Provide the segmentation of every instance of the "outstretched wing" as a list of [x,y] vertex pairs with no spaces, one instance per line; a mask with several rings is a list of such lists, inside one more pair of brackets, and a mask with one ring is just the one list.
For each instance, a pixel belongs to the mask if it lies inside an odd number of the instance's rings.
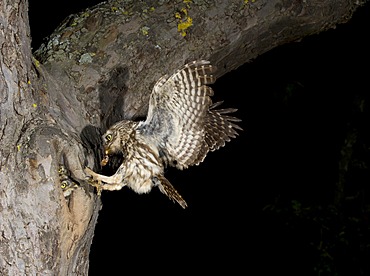
[[229,115],[237,110],[235,109],[216,109],[222,102],[212,104],[211,96],[213,95],[213,90],[206,84],[212,84],[215,80],[212,74],[214,67],[207,61],[201,60],[189,63],[175,73],[171,77],[164,76],[155,84],[150,98],[148,114],[145,122],[140,125],[139,130],[146,139],[157,146],[162,159],[168,164],[175,166],[180,169],[187,168],[188,166],[198,164],[203,161],[208,152],[216,150],[223,146],[238,134],[236,130],[243,130],[235,123],[241,120]]
[[150,138],[160,149],[160,153],[167,162],[181,169],[196,163],[199,153],[204,145],[206,132],[204,125],[206,121],[208,110],[212,103],[210,96],[213,96],[213,90],[207,84],[214,83],[214,78],[212,74],[214,67],[207,61],[201,60],[189,63],[169,77],[165,76],[160,79],[155,85],[152,92],[149,103],[149,108],[146,121],[140,126],[142,134]]

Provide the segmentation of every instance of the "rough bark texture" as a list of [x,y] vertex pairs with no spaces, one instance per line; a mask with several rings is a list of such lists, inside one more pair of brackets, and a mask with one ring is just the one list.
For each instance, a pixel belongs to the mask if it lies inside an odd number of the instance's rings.
[[76,179],[83,179],[81,167],[86,159],[83,145],[79,136],[81,132],[68,126],[62,113],[69,113],[64,105],[50,98],[53,92],[62,91],[54,88],[52,77],[45,71],[38,73],[32,62],[27,10],[27,5],[22,1],[2,1],[0,5],[0,47],[1,51],[0,62],[1,67],[0,78],[1,107],[0,120],[1,135],[0,164],[0,275],[58,275],[87,274],[89,251],[100,204],[95,195],[79,187],[69,200],[64,199],[58,178],[58,164],[65,161]]
[[[26,1],[18,0],[0,1],[0,135],[1,139],[0,156],[0,275],[87,275],[89,251],[98,214],[101,204],[93,189],[85,184],[82,169],[86,164],[99,170],[100,134],[114,122],[123,118],[143,117],[146,113],[149,94],[154,83],[161,76],[174,70],[189,61],[200,58],[209,60],[219,68],[217,77],[234,69],[276,46],[324,31],[348,20],[363,1],[345,0],[307,1],[266,0],[242,1],[108,1],[66,19],[32,58]],[[81,185],[67,200],[63,197],[58,177],[58,167],[61,163],[66,165],[72,175]]]

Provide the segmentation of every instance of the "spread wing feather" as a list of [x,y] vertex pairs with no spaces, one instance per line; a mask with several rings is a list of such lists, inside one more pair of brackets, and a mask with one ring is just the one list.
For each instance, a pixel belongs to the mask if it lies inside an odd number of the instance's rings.
[[209,150],[215,150],[222,146],[233,137],[237,134],[236,130],[241,128],[232,122],[240,121],[233,117],[226,115],[235,111],[235,109],[225,109],[215,110],[219,103],[212,105],[211,97],[213,94],[213,89],[206,84],[212,84],[215,80],[212,74],[214,67],[207,61],[201,60],[189,63],[177,71],[171,77],[166,76],[162,77],[155,85],[150,98],[147,118],[140,128],[141,133],[150,139],[157,145],[163,158],[168,164],[173,165],[180,169],[202,162]]

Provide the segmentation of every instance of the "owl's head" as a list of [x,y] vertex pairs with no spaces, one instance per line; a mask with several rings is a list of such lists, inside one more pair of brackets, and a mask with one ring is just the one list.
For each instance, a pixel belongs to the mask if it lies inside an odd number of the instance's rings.
[[67,196],[71,195],[72,191],[76,189],[78,186],[70,177],[69,172],[66,167],[62,164],[60,164],[58,170],[59,178],[60,182],[60,186],[63,192],[64,196],[65,197],[69,197]]
[[60,182],[60,186],[63,192],[64,197],[66,197],[70,196],[73,191],[77,188],[79,187],[76,183],[69,179],[65,179]]
[[109,128],[103,136],[104,157],[101,163],[103,166],[107,164],[110,155],[118,154],[119,153],[123,153],[124,147],[126,143],[130,138],[131,135],[134,130],[135,123],[131,121],[124,120],[115,124]]

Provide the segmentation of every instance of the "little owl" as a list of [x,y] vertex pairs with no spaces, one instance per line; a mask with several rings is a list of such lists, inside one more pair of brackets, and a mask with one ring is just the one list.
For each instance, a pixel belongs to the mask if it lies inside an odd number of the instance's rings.
[[110,156],[119,153],[123,155],[123,162],[112,176],[107,176],[95,173],[90,168],[85,168],[85,172],[93,178],[90,184],[97,187],[99,195],[101,190],[119,190],[126,185],[139,194],[151,192],[152,187],[158,187],[160,191],[171,199],[179,203],[184,208],[188,207],[186,202],[164,175],[164,169],[169,165],[181,170],[193,165],[197,165],[203,161],[208,152],[216,150],[223,146],[238,134],[236,130],[243,130],[235,123],[241,120],[228,115],[237,109],[216,109],[222,102],[212,104],[213,89],[206,84],[212,84],[215,80],[212,74],[214,68],[208,61],[198,60],[187,64],[169,77],[166,75],[159,79],[155,85],[150,96],[148,113],[145,121],[137,121],[124,120],[112,125],[103,136],[104,157],[100,165],[105,166],[109,161]]

